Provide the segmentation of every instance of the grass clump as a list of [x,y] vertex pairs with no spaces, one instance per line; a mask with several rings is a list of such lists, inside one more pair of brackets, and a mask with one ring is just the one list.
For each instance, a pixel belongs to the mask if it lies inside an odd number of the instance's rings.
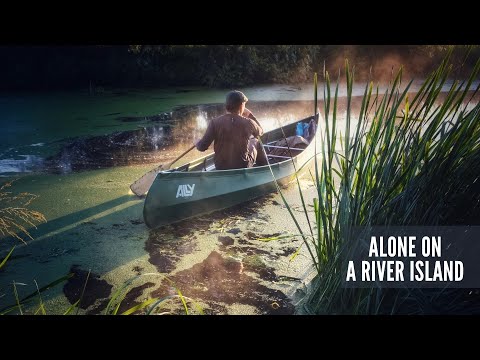
[[12,185],[13,181],[5,183],[0,187],[0,236],[10,236],[26,244],[25,238],[33,239],[27,228],[31,226],[34,227],[38,224],[46,222],[46,218],[40,212],[29,209],[29,204],[39,196],[33,194],[24,192],[18,194],[14,194],[8,190]]
[[[476,62],[467,80],[450,82],[452,67],[448,55],[436,69],[426,78],[418,91],[410,91],[413,81],[402,85],[402,69],[394,76],[383,94],[371,82],[366,85],[358,114],[352,110],[354,71],[346,60],[345,69],[347,93],[345,119],[339,119],[338,98],[339,80],[333,89],[328,72],[324,71],[323,118],[319,125],[320,148],[316,150],[314,171],[311,175],[316,185],[316,194],[314,200],[314,224],[306,230],[300,227],[294,215],[290,212],[311,255],[317,274],[312,284],[312,290],[304,307],[308,313],[365,314],[404,313],[422,314],[429,313],[463,313],[466,303],[464,290],[420,289],[347,288],[343,286],[345,263],[354,252],[357,245],[352,235],[353,228],[357,226],[464,225],[479,224],[480,215],[480,106],[478,100],[480,60]],[[317,77],[315,73],[315,113],[317,113]],[[470,303],[468,311],[480,310],[478,305]],[[308,213],[304,211],[309,224]]]

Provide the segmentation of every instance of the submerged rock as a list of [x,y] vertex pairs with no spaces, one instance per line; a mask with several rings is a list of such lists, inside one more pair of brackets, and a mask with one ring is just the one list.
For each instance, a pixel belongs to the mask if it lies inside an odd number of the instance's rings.
[[92,272],[88,275],[88,271],[79,268],[78,265],[73,265],[70,271],[74,274],[63,287],[63,291],[69,302],[73,304],[79,300],[82,294],[83,289],[85,288],[82,299],[79,304],[80,309],[86,309],[95,303],[99,299],[104,299],[109,297],[113,286],[106,281],[100,278],[100,276]]

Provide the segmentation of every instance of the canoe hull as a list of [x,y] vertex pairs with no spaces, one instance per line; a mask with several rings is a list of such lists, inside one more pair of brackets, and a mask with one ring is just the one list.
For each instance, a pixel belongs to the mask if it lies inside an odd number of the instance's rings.
[[171,223],[223,209],[263,196],[276,190],[275,179],[279,185],[283,186],[295,179],[295,171],[299,177],[313,164],[314,152],[313,142],[301,153],[292,159],[266,166],[241,169],[206,171],[162,172],[158,174],[146,197],[143,214],[146,225],[150,228],[154,228]]

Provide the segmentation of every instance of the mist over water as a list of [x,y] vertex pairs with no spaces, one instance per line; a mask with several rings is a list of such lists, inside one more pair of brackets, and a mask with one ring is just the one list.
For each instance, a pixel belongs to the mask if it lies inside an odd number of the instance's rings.
[[[8,109],[5,118],[12,121],[2,121],[2,126],[5,130],[0,137],[3,141],[0,147],[0,176],[37,172],[44,172],[61,174],[92,169],[170,162],[202,136],[210,120],[225,113],[223,101],[224,92],[200,89],[182,93],[174,92],[175,102],[167,101],[168,96],[159,97],[145,91],[141,97],[137,92],[119,97],[105,95],[94,100],[80,95],[75,101],[71,98],[58,99],[65,106],[71,106],[69,112],[79,114],[80,107],[97,116],[77,116],[56,128],[52,119],[59,116],[57,106],[49,116],[48,109],[36,109],[44,115],[36,117],[31,113],[22,113],[23,107],[28,106],[28,98],[16,103],[19,107],[18,117],[12,118],[14,101]],[[269,86],[242,89],[250,99],[247,106],[259,120],[263,127],[267,131],[312,115],[314,110],[312,84],[294,86]],[[338,93],[339,97],[337,118],[338,130],[344,127],[347,89],[341,82]],[[358,113],[367,83],[357,83],[353,88],[352,109],[354,115]],[[319,83],[319,112],[323,123],[323,85]],[[422,81],[417,81],[412,84],[410,92],[415,93],[420,88]],[[36,108],[42,105],[33,94],[30,100]],[[125,112],[122,106],[128,101],[134,102]],[[378,94],[383,94],[387,86],[378,86]],[[442,91],[446,91],[453,82],[448,80]],[[168,109],[168,104],[174,105],[169,111],[158,112],[157,109]],[[356,125],[357,119],[352,118],[352,130]],[[209,99],[219,102],[200,103]],[[139,102],[139,96],[144,101],[149,98],[148,103]],[[45,106],[52,107],[51,103],[45,101]],[[108,114],[104,103],[108,103]],[[67,131],[69,121],[72,128]],[[478,80],[471,88],[478,86]],[[182,102],[188,103],[183,105],[175,105]],[[196,152],[196,157],[204,155]]]
[[[163,101],[157,99],[155,106],[145,107],[138,105],[127,112],[117,111],[110,104],[109,113],[103,114],[106,110],[99,100],[93,104],[91,99],[80,96],[77,104],[70,109],[71,113],[78,113],[79,107],[87,109],[89,113],[101,113],[95,117],[80,116],[72,120],[65,118],[65,122],[71,122],[72,129],[67,132],[65,124],[56,128],[52,119],[59,114],[49,115],[46,108],[42,116],[18,111],[16,117],[12,117],[13,109],[2,109],[8,112],[3,118],[1,126],[7,129],[0,136],[1,143],[0,148],[0,176],[25,173],[44,172],[63,174],[78,171],[118,166],[137,165],[172,160],[203,135],[209,120],[225,113],[223,101],[224,93],[219,94],[199,89],[194,97],[188,92],[183,99],[186,103],[212,99],[219,102],[188,105],[174,105],[170,111],[156,112],[158,108],[169,109],[165,106],[157,105]],[[310,115],[314,105],[293,101],[270,101],[274,97],[285,98],[285,93],[291,93],[286,87],[278,87],[270,90],[260,88],[251,91],[249,107],[261,121],[265,131]],[[115,99],[119,105],[119,111],[126,95],[119,99]],[[32,95],[31,101],[38,105],[38,99]],[[27,101],[23,99],[19,107],[23,109]],[[55,108],[50,102],[46,101],[44,106]],[[114,100],[106,97],[105,102]],[[256,98],[269,100],[252,100]],[[206,98],[205,93],[211,95]],[[9,105],[14,108],[15,103]]]

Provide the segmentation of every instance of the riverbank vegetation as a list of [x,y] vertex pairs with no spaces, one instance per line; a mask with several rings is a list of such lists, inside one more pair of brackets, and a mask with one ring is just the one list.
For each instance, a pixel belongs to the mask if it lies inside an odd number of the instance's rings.
[[[353,239],[352,230],[354,226],[395,225],[478,225],[480,221],[480,105],[478,101],[480,59],[465,80],[446,82],[453,77],[450,53],[426,79],[418,92],[408,94],[411,83],[402,84],[402,69],[394,76],[385,95],[379,95],[372,82],[366,85],[359,114],[354,114],[351,107],[354,71],[347,62],[345,68],[345,80],[347,91],[347,106],[344,123],[339,121],[338,102],[338,83],[333,87],[328,71],[324,72],[324,107],[320,112],[324,118],[320,123],[321,143],[312,178],[316,185],[316,197],[313,201],[315,213],[312,226],[307,230],[298,226],[314,262],[317,275],[312,284],[311,293],[304,305],[305,312],[316,314],[442,314],[480,313],[480,303],[477,292],[471,289],[384,289],[379,287],[363,288],[347,288],[343,286],[345,261],[352,257],[357,245]],[[446,96],[441,96],[441,88],[448,87]]]

